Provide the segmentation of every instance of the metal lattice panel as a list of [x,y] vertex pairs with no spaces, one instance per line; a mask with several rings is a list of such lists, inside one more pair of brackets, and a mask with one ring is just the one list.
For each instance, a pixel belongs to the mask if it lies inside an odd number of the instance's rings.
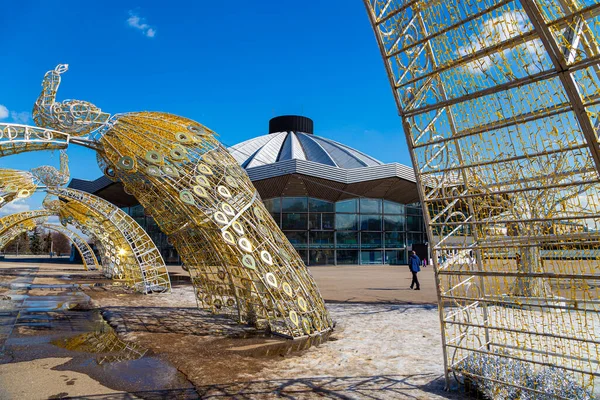
[[[70,188],[52,187],[47,189],[48,193],[63,199],[71,201],[80,206],[84,206],[85,210],[76,210],[82,217],[100,220],[105,219],[104,224],[112,225],[123,239],[119,245],[110,244],[111,239],[115,244],[116,237],[108,237],[107,232],[97,234],[101,237],[106,237],[105,250],[107,245],[117,253],[110,256],[115,259],[115,268],[124,273],[126,269],[130,271],[131,279],[133,279],[132,286],[145,293],[155,291],[170,291],[170,279],[163,258],[154,243],[144,229],[131,217],[114,205],[96,196]],[[132,259],[121,266],[116,261],[125,257]],[[75,218],[81,222],[81,218]]]
[[59,225],[51,224],[46,224],[46,219],[44,216],[43,218],[27,219],[13,226],[0,234],[0,250],[2,249],[21,234],[35,229],[36,227],[40,227],[58,232],[65,236],[75,247],[81,256],[85,270],[97,270],[99,267],[97,259],[89,245],[81,236],[67,228]]
[[73,244],[79,253],[83,261],[84,267],[87,270],[96,270],[100,268],[96,257],[92,249],[87,242],[79,235],[75,232],[61,225],[51,224],[44,223],[40,225],[42,228],[52,230],[60,233],[69,239]]
[[300,258],[265,209],[255,189],[243,169],[216,139],[214,133],[196,122],[170,114],[145,112],[116,115],[108,127],[95,136],[102,146],[102,165],[108,176],[119,179],[127,191],[136,197],[157,223],[178,251],[195,287],[199,306],[259,326],[269,326],[272,331],[290,337],[298,337],[328,331],[332,324],[316,286]]
[[[600,22],[600,5],[595,1],[554,0],[423,1],[365,0],[401,117],[413,161],[433,248],[432,256],[436,270],[447,380],[452,373],[490,382],[492,378],[472,369],[473,359],[508,360],[538,373],[557,367],[584,388],[598,391],[600,374],[600,267],[599,143],[596,131],[600,93],[600,48],[598,41]],[[498,378],[496,383],[533,392],[546,390],[517,378]]]
[[32,151],[64,149],[68,147],[70,136],[64,133],[55,131],[48,129],[17,124],[0,123],[0,157]]

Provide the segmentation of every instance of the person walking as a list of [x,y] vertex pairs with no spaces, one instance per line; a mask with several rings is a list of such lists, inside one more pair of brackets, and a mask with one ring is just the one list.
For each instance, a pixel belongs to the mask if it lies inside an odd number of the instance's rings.
[[412,253],[409,259],[409,267],[412,274],[412,281],[410,287],[412,290],[414,285],[415,286],[414,290],[420,290],[420,286],[419,282],[417,278],[417,274],[420,270],[420,267],[421,261],[418,256],[417,256],[415,251],[412,251]]

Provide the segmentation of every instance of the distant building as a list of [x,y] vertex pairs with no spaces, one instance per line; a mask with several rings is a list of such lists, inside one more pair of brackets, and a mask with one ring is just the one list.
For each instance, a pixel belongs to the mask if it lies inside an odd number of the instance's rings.
[[[313,134],[313,120],[300,116],[280,116],[270,120],[268,134],[251,139],[229,148],[230,153],[244,167],[274,219],[308,265],[406,263],[409,249],[415,244],[423,244],[427,241],[414,173],[411,167],[396,163],[385,164],[353,148]],[[69,186],[95,194],[112,202],[125,210],[148,231],[168,262],[178,262],[176,253],[151,217],[145,215],[143,209],[132,196],[125,193],[121,184],[113,182],[104,176],[94,181],[72,180]]]

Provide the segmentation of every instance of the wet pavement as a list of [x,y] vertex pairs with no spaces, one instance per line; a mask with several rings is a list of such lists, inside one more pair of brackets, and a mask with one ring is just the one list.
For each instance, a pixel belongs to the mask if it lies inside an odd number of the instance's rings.
[[[54,365],[49,369],[61,372],[62,388],[51,396],[44,396],[40,390],[40,398],[68,398],[72,393],[63,387],[76,388],[78,378],[72,376],[83,374],[99,383],[99,387],[111,388],[105,395],[112,399],[123,398],[197,398],[197,394],[186,377],[168,362],[138,345],[121,340],[114,330],[104,321],[100,313],[90,307],[90,299],[81,288],[95,284],[67,284],[63,283],[33,284],[39,268],[23,267],[21,263],[6,276],[0,271],[4,278],[0,286],[3,290],[0,294],[0,387],[9,388],[10,364],[59,359],[67,361],[59,365]],[[18,398],[9,390],[0,389],[0,398]],[[90,394],[94,398],[104,398],[97,390]],[[85,388],[79,387],[78,396],[84,395]],[[49,368],[50,363],[43,364],[43,368]]]

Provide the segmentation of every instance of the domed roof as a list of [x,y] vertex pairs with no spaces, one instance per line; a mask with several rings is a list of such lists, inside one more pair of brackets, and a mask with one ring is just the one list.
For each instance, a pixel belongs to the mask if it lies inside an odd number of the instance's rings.
[[380,161],[352,148],[329,139],[316,136],[311,133],[305,133],[297,131],[284,131],[271,133],[248,140],[233,146],[228,149],[234,158],[246,169],[292,159],[305,160],[340,168],[349,169],[380,165],[384,165]]

